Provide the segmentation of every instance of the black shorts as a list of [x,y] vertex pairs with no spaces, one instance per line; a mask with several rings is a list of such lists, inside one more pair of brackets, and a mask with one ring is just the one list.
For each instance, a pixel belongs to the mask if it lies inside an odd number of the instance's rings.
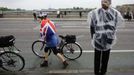
[[44,51],[47,52],[49,51],[47,50],[52,50],[55,55],[58,55],[56,54],[61,52],[56,48],[58,47],[45,47]]

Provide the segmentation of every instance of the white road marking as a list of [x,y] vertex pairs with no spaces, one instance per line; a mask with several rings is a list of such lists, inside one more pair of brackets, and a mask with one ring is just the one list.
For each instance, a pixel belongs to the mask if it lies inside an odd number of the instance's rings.
[[[77,73],[81,74],[84,73],[93,74],[94,72],[94,70],[92,69],[78,69],[74,70],[76,69],[72,69],[70,70],[50,70],[46,73],[53,74],[53,73],[56,74],[60,74],[61,72],[61,74],[65,73],[66,74],[71,74],[69,73],[73,74],[71,73],[75,74],[79,74]],[[128,70],[124,69],[126,70],[122,69],[116,70],[118,69],[114,70],[116,69],[111,69],[107,72],[120,72],[118,73],[126,71],[126,72],[129,71],[127,72],[132,72],[133,74],[134,70],[129,70],[131,69]]]
[[54,73],[69,73],[67,74],[72,73],[92,73],[94,71],[92,70],[86,69],[88,70],[51,70],[47,73],[51,73],[49,74]]
[[[123,53],[130,52],[134,52],[134,50],[111,50],[112,53]],[[86,53],[93,53],[95,51],[93,50],[84,50],[81,52]],[[78,52],[80,51],[76,51],[74,52]]]
[[80,38],[84,37],[84,35],[80,35],[76,36],[77,39]]
[[89,28],[89,26],[60,26],[63,28]]

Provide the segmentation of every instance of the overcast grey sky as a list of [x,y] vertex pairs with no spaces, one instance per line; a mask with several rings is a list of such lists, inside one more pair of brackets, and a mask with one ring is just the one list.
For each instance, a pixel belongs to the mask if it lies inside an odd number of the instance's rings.
[[[59,8],[69,8],[76,7],[91,8],[95,8],[100,6],[100,4],[101,0],[0,0],[0,7],[1,7],[16,8],[14,9],[19,8],[31,10],[36,9],[43,9],[54,8],[58,9]],[[115,7],[116,5],[129,4],[134,4],[134,0],[112,0],[112,6]]]

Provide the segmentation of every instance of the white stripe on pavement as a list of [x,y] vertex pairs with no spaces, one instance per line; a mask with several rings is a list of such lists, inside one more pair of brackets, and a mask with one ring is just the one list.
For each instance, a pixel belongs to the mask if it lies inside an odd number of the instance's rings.
[[[130,52],[134,52],[134,50],[111,50],[112,53],[121,53]],[[86,53],[93,53],[95,51],[93,50],[84,50],[81,52]],[[80,51],[76,51],[74,52],[78,52]]]
[[89,28],[89,26],[60,26],[63,28]]
[[[68,74],[72,73],[70,74],[74,73],[72,74],[77,74],[80,73],[78,74],[86,73],[89,75],[91,74],[91,75],[95,72],[94,71],[93,69],[75,69],[77,70],[73,69],[67,70],[68,69],[64,70],[50,70],[46,73],[52,74],[53,74],[53,73],[58,75],[59,73],[65,75],[62,73]],[[134,70],[126,69],[128,70],[124,69],[117,69],[119,70],[115,69],[111,69],[107,72],[109,73],[114,73],[115,72],[120,73],[124,73],[124,71],[127,72],[132,72],[133,74]],[[33,72],[33,71],[32,70],[32,72]],[[85,75],[86,74],[84,74],[84,75]],[[113,75],[115,74],[112,74]],[[131,75],[132,75],[132,74],[131,73]],[[110,75],[111,75],[111,74],[110,74]]]
[[74,73],[92,73],[94,71],[92,70],[87,69],[85,70],[51,70],[47,73],[51,73],[49,74],[54,73],[67,73],[65,74]]

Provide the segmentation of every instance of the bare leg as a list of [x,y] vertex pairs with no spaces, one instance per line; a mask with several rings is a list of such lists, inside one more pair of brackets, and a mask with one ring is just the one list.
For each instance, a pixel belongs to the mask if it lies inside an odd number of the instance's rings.
[[57,56],[63,63],[65,61],[64,56],[62,54],[58,53],[57,52]]
[[45,61],[48,61],[48,52],[45,52]]
[[49,48],[45,48],[45,54],[44,55],[45,57],[44,60],[45,58],[44,62],[39,66],[43,67],[47,67],[48,65],[48,52]]

